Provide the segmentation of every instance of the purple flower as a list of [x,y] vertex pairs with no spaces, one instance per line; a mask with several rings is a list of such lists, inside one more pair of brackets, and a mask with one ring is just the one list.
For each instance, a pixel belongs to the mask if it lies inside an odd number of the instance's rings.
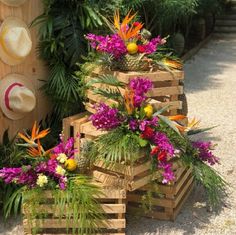
[[121,118],[119,117],[119,113],[118,109],[114,108],[111,108],[107,105],[103,103],[102,103],[95,107],[95,108],[97,112],[89,117],[95,127],[98,129],[103,129],[108,130],[113,129],[121,125]]
[[217,163],[219,163],[219,158],[213,155],[214,154],[210,151],[211,149],[212,144],[211,142],[197,141],[196,142],[192,142],[193,147],[197,149],[199,152],[199,158],[203,161],[207,162],[211,165],[213,165]]
[[139,125],[138,122],[138,120],[132,119],[129,121],[129,129],[133,131],[137,130]]
[[160,163],[159,161],[158,168],[163,170],[162,176],[163,176],[162,184],[163,182],[163,184],[167,184],[174,180],[175,178],[174,172],[173,172],[172,168],[172,164],[167,162],[168,161],[161,161]]
[[35,184],[37,177],[36,173],[32,171],[31,166],[24,166],[26,167],[8,168],[4,168],[0,170],[0,178],[2,178],[6,184],[12,183],[23,184],[30,186],[36,185]]
[[174,148],[172,144],[171,144],[169,139],[166,135],[165,133],[160,132],[156,132],[153,139],[153,143],[158,146],[161,150],[166,152],[171,156],[175,155],[174,154]]
[[74,155],[77,150],[75,148],[74,150],[74,145],[75,139],[73,137],[69,138],[65,143],[62,137],[61,135],[60,142],[53,150],[53,152],[56,156],[57,155],[61,153],[65,153],[68,158],[74,158]]
[[110,54],[116,59],[118,59],[125,55],[127,53],[127,49],[125,44],[118,34],[109,35],[105,36],[101,36],[92,34],[87,34],[85,37],[86,39],[90,41],[90,46],[98,51],[99,51]]
[[59,178],[59,187],[61,190],[65,190],[67,185],[67,177],[65,176],[63,176]]
[[157,37],[152,39],[150,39],[152,40],[145,45],[143,45],[144,49],[144,53],[147,54],[151,54],[153,53],[157,50],[157,46],[162,44],[162,40],[160,36]]
[[140,77],[136,77],[130,81],[129,86],[134,92],[134,106],[136,107],[140,107],[143,101],[145,101],[147,98],[145,94],[150,90],[152,89],[153,85],[153,84],[149,79]]

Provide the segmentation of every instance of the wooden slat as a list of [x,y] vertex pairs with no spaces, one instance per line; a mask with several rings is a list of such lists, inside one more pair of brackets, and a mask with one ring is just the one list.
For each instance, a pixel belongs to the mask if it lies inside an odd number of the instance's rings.
[[164,107],[169,106],[168,110],[167,111],[169,110],[182,109],[182,101],[172,101],[162,102],[153,100],[151,104],[152,104],[155,109],[160,109]]
[[[33,225],[38,225],[38,228],[53,228],[57,229],[64,228],[73,228],[73,224],[71,223],[67,223],[67,220],[65,219],[60,219],[62,220],[56,219],[38,219],[39,224],[36,223],[37,219],[33,219],[32,222]],[[102,220],[100,225],[98,225],[98,228],[117,229],[124,228],[126,227],[126,223],[125,219],[105,219],[107,220]],[[79,221],[78,222],[79,224]]]
[[193,182],[194,179],[193,176],[189,178],[187,182],[185,182],[183,189],[179,192],[177,196],[176,195],[175,203],[174,207],[178,207],[177,206],[181,200],[187,192],[187,191],[189,187]]
[[114,104],[118,105],[118,102],[114,101],[115,100],[108,99],[100,95],[94,94],[93,91],[88,90],[87,93],[87,98],[92,100],[98,103],[103,102],[107,104],[108,105],[114,105]]
[[144,210],[133,206],[128,206],[127,211],[128,214],[140,215],[141,216],[148,217],[160,220],[171,220],[170,215],[166,214],[165,212],[151,211],[147,213],[144,212]]
[[[174,204],[174,201],[170,199],[160,198],[152,198],[152,205],[155,206],[160,206],[169,208],[173,208]],[[134,192],[136,191],[128,193],[127,197],[127,201],[129,202],[133,202],[140,203],[142,200],[142,195],[139,195]]]
[[97,160],[94,164],[94,166],[112,171],[122,174],[129,177],[129,178],[133,178],[137,175],[141,173],[151,169],[151,161],[146,161],[148,162],[138,165],[125,165],[120,163],[116,163],[108,164],[101,160]]
[[186,173],[183,177],[182,176],[180,180],[176,185],[175,183],[173,194],[175,194],[176,195],[182,186],[185,182],[186,180],[192,172],[192,170],[193,169],[189,168]]
[[[61,232],[61,234],[57,233],[56,234],[54,233],[55,234],[49,233],[43,233],[37,234],[39,233],[34,234],[30,233],[25,233],[25,235],[65,235],[65,233],[62,234]],[[98,233],[94,235],[125,235],[125,233],[114,233],[116,232],[113,233],[109,232],[111,233],[104,232],[106,233]]]
[[148,97],[153,97],[169,95],[176,95],[183,94],[183,86],[174,86],[172,87],[168,87],[154,88],[149,92],[147,93]]
[[[107,203],[102,203],[101,206],[103,210],[106,214],[112,214],[125,213],[126,211],[126,205],[124,204],[117,204],[109,203],[105,204]],[[56,206],[44,204],[38,206],[37,211],[42,211],[42,214],[46,213],[47,214],[54,214],[55,216],[62,215],[61,212],[57,210],[58,209],[54,207]],[[24,207],[22,211],[23,214],[27,214],[29,213],[25,207]],[[68,206],[65,207],[65,212],[63,215],[66,215],[66,212],[68,208]]]

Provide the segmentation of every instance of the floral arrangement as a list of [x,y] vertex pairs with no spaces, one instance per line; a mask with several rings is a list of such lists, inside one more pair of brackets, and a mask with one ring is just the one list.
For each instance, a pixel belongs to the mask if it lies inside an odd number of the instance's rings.
[[[179,115],[167,117],[162,114],[168,107],[156,111],[154,106],[150,104],[147,93],[152,89],[153,85],[151,81],[144,77],[138,77],[131,79],[128,86],[125,90],[124,85],[116,83],[116,78],[112,81],[110,76],[109,85],[113,84],[113,88],[103,90],[103,88],[96,88],[95,93],[102,94],[108,98],[116,98],[117,104],[111,107],[104,103],[95,105],[96,112],[90,116],[93,125],[98,129],[107,131],[107,133],[96,139],[91,156],[96,158],[98,156],[109,162],[122,162],[125,164],[129,164],[136,160],[144,149],[146,157],[151,159],[152,163],[152,170],[161,172],[162,177],[161,182],[164,184],[169,184],[173,182],[176,177],[172,168],[173,162],[177,159],[193,168],[193,172],[199,182],[205,186],[207,191],[211,196],[210,201],[214,204],[220,197],[218,192],[224,192],[225,182],[215,171],[211,166],[219,162],[219,158],[215,156],[212,151],[214,146],[211,142],[207,142],[200,140],[194,141],[190,138],[193,134],[209,130],[209,128],[203,129],[198,128],[199,121],[195,119],[189,120],[182,124],[183,120],[187,120],[187,116]],[[93,83],[99,83],[104,84],[106,81],[103,76],[99,79],[95,79]],[[119,85],[121,86],[118,90]]]
[[32,228],[32,233],[37,234],[41,223],[40,219],[47,218],[48,212],[39,208],[43,204],[48,204],[48,200],[53,199],[52,207],[57,213],[56,218],[66,218],[68,226],[73,220],[73,229],[66,231],[70,234],[90,234],[99,232],[98,226],[103,218],[103,210],[95,198],[98,198],[101,194],[101,190],[91,182],[89,178],[83,175],[79,174],[78,167],[77,156],[75,156],[77,150],[74,147],[74,137],[64,141],[63,135],[60,135],[60,141],[54,148],[45,150],[42,143],[42,139],[46,137],[49,133],[49,129],[40,131],[40,128],[34,123],[30,136],[27,132],[18,134],[18,141],[14,144],[26,149],[22,155],[22,161],[19,167],[3,167],[0,171],[0,179],[7,185],[17,185],[16,189],[11,193],[8,192],[8,197],[4,203],[4,215],[6,219],[10,215],[13,210],[16,213],[22,209],[22,205],[26,204],[25,215]]
[[61,135],[60,143],[54,148],[45,151],[39,140],[43,138],[49,133],[48,129],[41,131],[40,132],[35,123],[32,129],[31,136],[26,133],[24,134],[20,133],[17,135],[27,143],[22,144],[18,144],[28,148],[28,154],[31,159],[31,164],[13,168],[4,168],[0,170],[0,176],[6,184],[13,183],[30,187],[28,188],[43,187],[57,187],[61,189],[61,190],[65,190],[67,185],[68,177],[72,172],[76,169],[77,165],[74,155],[75,152],[74,147],[74,138],[69,138],[65,143]]
[[[143,27],[144,25],[140,22],[134,21],[136,14],[131,14],[131,11],[128,13],[122,22],[120,22],[120,16],[118,11],[116,11],[114,17],[114,23],[110,25],[109,21],[106,21],[114,34],[104,36],[100,35],[96,35],[91,33],[87,34],[85,37],[89,42],[91,47],[97,51],[97,52],[111,56],[113,59],[113,65],[115,65],[122,69],[126,70],[127,66],[130,66],[131,70],[137,65],[142,69],[150,69],[154,63],[154,61],[151,56],[157,52],[158,48],[166,43],[166,38],[163,38],[159,35],[151,39],[151,34],[148,30]],[[182,63],[177,59],[173,60],[167,59],[168,55],[162,56],[161,57],[159,53],[159,60],[163,58],[162,63],[171,68],[182,69]],[[157,64],[161,65],[160,63]]]

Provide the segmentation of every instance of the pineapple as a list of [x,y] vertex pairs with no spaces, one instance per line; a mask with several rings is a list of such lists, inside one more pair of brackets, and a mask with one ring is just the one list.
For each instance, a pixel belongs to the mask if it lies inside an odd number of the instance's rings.
[[142,71],[147,70],[149,69],[149,65],[148,61],[143,58],[144,56],[144,54],[130,55],[128,54],[119,60],[114,61],[113,66],[114,64],[114,69],[118,69],[124,71]]
[[88,152],[90,151],[91,145],[92,142],[85,139],[81,139],[81,142],[80,153],[77,160],[78,166],[79,171],[82,173],[84,173],[88,168],[90,164],[90,161],[88,157]]

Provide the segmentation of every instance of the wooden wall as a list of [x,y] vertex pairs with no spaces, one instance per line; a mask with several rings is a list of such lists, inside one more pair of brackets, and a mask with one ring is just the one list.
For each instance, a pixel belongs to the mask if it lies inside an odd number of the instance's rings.
[[[37,105],[35,109],[30,113],[26,115],[23,119],[15,121],[6,118],[0,108],[0,143],[2,139],[2,135],[8,127],[10,136],[14,136],[18,130],[31,127],[35,119],[36,120],[40,120],[45,117],[49,110],[50,106],[46,98],[39,90],[42,84],[39,80],[43,80],[47,79],[48,72],[46,66],[44,66],[43,62],[38,59],[36,50],[37,42],[37,28],[33,27],[35,28],[30,28],[33,45],[32,50],[30,54],[22,64],[15,66],[9,66],[4,63],[0,60],[0,80],[6,75],[12,73],[19,73],[24,75],[28,77],[33,83],[35,87],[37,101]],[[24,4],[19,7],[11,7],[7,6],[0,2],[0,21],[2,22],[6,17],[11,16],[19,17],[23,20],[29,25],[38,15],[42,13],[43,8],[42,4],[42,0],[27,0]]]

